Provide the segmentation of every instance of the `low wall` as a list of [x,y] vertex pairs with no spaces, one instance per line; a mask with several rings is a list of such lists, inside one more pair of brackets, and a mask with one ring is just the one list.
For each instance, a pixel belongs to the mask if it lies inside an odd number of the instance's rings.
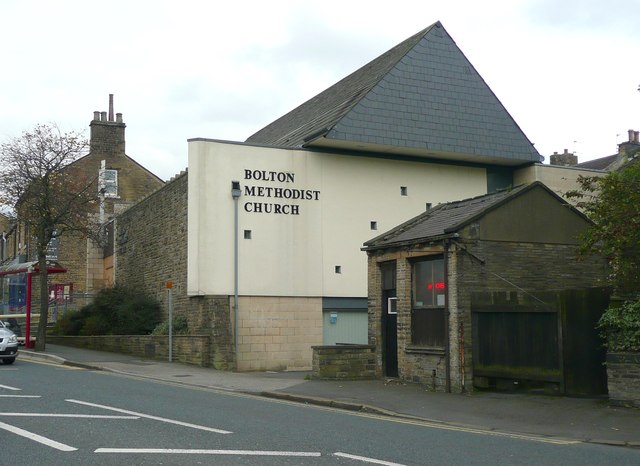
[[375,354],[375,347],[370,345],[334,345],[330,346],[312,346],[312,377],[319,379],[333,379],[350,380],[373,379],[379,377],[376,373]]
[[[145,358],[164,360],[168,360],[168,337],[148,335],[143,336],[131,335],[109,335],[105,336],[47,336],[47,343],[110,352],[128,354]],[[211,351],[211,337],[203,336],[173,336],[172,359],[174,361],[207,367],[211,365],[210,357]]]
[[614,405],[640,408],[640,353],[607,353],[607,368],[608,388],[610,403]]

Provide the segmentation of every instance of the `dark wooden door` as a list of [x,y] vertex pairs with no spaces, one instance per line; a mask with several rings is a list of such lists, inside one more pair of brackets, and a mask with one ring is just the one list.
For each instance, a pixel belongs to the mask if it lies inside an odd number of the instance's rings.
[[397,337],[396,284],[396,261],[381,263],[382,283],[381,297],[382,299],[382,320],[383,362],[383,370],[386,377],[398,377]]

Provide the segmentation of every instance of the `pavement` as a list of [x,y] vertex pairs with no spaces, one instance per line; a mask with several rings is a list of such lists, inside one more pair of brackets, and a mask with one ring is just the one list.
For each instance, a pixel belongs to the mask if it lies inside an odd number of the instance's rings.
[[166,362],[127,355],[48,344],[45,352],[21,349],[17,363],[23,360],[80,367],[92,370],[100,370],[175,384],[242,393],[399,418],[429,423],[442,428],[473,430],[538,437],[545,440],[567,440],[636,448],[640,448],[640,409],[610,406],[606,398],[580,398],[516,392],[511,393],[483,391],[465,395],[432,392],[419,385],[403,383],[395,379],[359,381],[331,381],[310,379],[310,372],[248,372],[242,373],[223,371],[175,362]]

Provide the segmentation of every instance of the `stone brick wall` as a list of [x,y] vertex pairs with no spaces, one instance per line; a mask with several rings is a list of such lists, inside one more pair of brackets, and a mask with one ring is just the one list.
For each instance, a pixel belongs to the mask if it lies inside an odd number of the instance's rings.
[[452,392],[473,391],[473,373],[471,296],[472,292],[514,292],[534,295],[554,290],[577,289],[601,286],[606,275],[604,261],[594,257],[577,262],[575,245],[480,241],[459,241],[450,246],[447,265],[448,306],[449,368],[444,350],[416,348],[411,345],[412,258],[443,252],[443,248],[431,245],[417,245],[409,249],[379,251],[369,254],[369,344],[375,347],[377,365],[381,368],[383,363],[383,347],[381,321],[382,314],[380,262],[396,260],[397,283],[396,287],[397,298],[398,366],[400,379],[420,383],[435,390],[445,391],[447,383],[447,369],[450,375],[450,388]]
[[160,302],[164,320],[168,318],[168,293],[165,285],[167,281],[173,281],[172,300],[174,316],[183,315],[187,317],[190,333],[211,335],[211,340],[209,360],[212,366],[222,370],[235,368],[234,346],[231,308],[229,296],[187,296],[187,262],[188,258],[187,241],[188,176],[186,172],[177,176],[154,193],[116,217],[115,234],[115,281],[154,297]]
[[[162,187],[165,182],[125,154],[125,125],[121,120],[117,121],[106,121],[106,112],[101,116],[97,111],[91,124],[90,153],[64,168],[75,177],[81,177],[92,183],[91,189],[98,193],[98,184],[97,180],[102,161],[105,161],[106,168],[117,170],[118,175],[117,184],[118,188],[117,197],[104,199],[104,214],[102,218],[98,218],[98,208],[96,208],[95,217],[96,222],[100,223],[105,221]],[[79,234],[67,233],[60,238],[58,261],[68,270],[67,274],[56,277],[55,282],[60,283],[73,282],[75,293],[95,293],[109,284],[104,275],[103,248]]]
[[609,398],[611,405],[640,408],[640,353],[607,353],[607,373]]
[[208,322],[200,316],[187,314],[188,300],[186,293],[187,274],[187,174],[183,173],[143,200],[118,216],[115,223],[115,282],[138,290],[155,298],[161,303],[163,318],[168,316],[168,293],[164,283],[173,281],[172,300],[175,315],[183,314],[188,316],[190,330],[196,333],[208,330]]
[[379,377],[379,372],[377,368],[376,361],[375,347],[368,345],[334,345],[330,346],[312,346],[313,356],[312,369],[314,378],[323,379],[357,380],[368,379],[373,379]]
[[[128,354],[136,356],[161,360],[168,360],[169,347],[168,336],[155,336],[149,335],[143,336],[110,335],[106,336],[80,336],[76,337],[56,336],[47,336],[48,343],[109,352]],[[172,361],[197,365],[207,367],[211,365],[210,356],[210,337],[206,335],[196,336],[173,336]]]
[[452,367],[452,379],[471,391],[473,375],[471,303],[471,295],[475,292],[515,292],[532,296],[551,291],[588,288],[602,286],[606,273],[604,260],[592,257],[577,262],[576,255],[576,246],[572,245],[480,241],[462,243],[460,247],[454,248],[451,253],[456,256],[455,280],[457,308],[450,307],[452,315],[456,315],[459,323],[458,332],[464,336],[464,342],[459,346],[460,338],[452,338],[451,354],[457,354],[464,359],[464,367]]
[[312,346],[322,344],[322,298],[282,297],[241,297],[239,298],[238,337],[238,370],[246,371],[255,370],[311,370],[312,358]]

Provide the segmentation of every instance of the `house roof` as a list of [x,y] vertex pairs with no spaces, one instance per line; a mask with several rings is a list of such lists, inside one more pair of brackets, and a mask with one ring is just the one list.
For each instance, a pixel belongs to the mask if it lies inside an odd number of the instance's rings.
[[492,210],[512,199],[534,188],[540,188],[544,189],[565,204],[564,200],[541,182],[537,181],[527,185],[522,185],[515,188],[453,202],[440,204],[409,220],[387,232],[371,240],[364,243],[364,250],[371,250],[404,245],[453,237],[457,231]]
[[619,154],[615,154],[609,156],[603,157],[589,161],[584,162],[576,164],[575,166],[581,168],[600,170],[605,170],[619,158]]
[[542,161],[541,156],[441,24],[437,22],[407,39],[337,83],[249,137],[246,142],[282,147],[311,148],[321,147],[384,153],[505,165],[514,165]]

